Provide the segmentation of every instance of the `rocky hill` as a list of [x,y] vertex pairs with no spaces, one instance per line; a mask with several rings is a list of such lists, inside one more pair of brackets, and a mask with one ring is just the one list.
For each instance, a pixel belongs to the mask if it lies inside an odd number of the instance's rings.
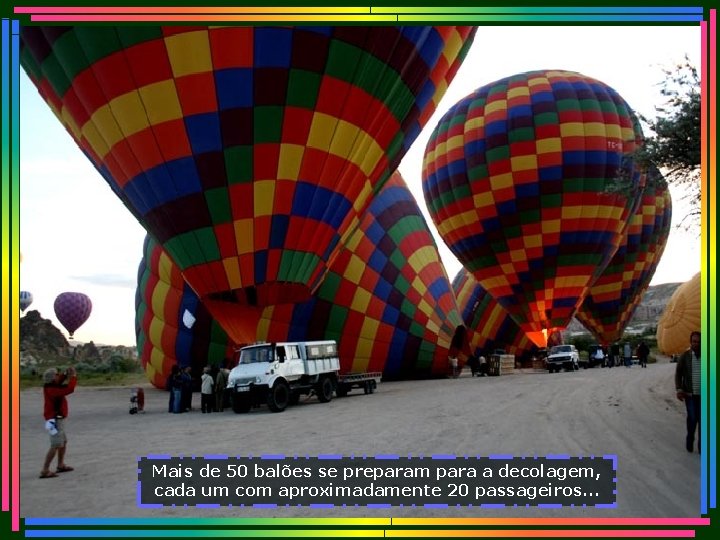
[[60,330],[53,325],[51,321],[42,318],[38,310],[31,310],[24,316],[20,318],[19,334],[20,340],[19,346],[21,355],[21,364],[23,356],[33,356],[39,358],[44,356],[59,357],[68,357],[72,354],[70,345]]
[[91,365],[99,365],[106,364],[118,358],[137,360],[137,352],[135,347],[97,345],[91,341],[87,343],[73,344],[69,343],[62,332],[49,320],[43,318],[37,310],[32,310],[20,318],[19,336],[20,362],[21,370],[28,372],[37,371],[41,366],[58,364]]

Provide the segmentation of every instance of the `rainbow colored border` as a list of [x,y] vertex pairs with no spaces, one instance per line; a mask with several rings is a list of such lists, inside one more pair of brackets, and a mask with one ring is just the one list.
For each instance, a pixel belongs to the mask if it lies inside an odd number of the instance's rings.
[[712,179],[716,178],[716,10],[698,6],[586,7],[396,7],[374,6],[334,7],[116,7],[17,6],[13,12],[20,19],[2,18],[2,99],[1,158],[2,188],[0,216],[2,241],[1,300],[2,348],[2,523],[9,514],[11,531],[30,537],[196,537],[308,537],[470,537],[695,537],[695,527],[710,526],[710,518],[363,518],[228,518],[146,519],[128,518],[46,519],[32,518],[20,519],[19,452],[19,139],[19,20],[38,22],[124,21],[203,22],[225,21],[246,22],[401,23],[435,22],[486,23],[700,23],[702,35],[702,134],[704,142],[701,173],[702,207],[702,320],[704,347],[702,395],[707,396],[702,405],[703,431],[711,436],[702,439],[701,482],[701,515],[716,509],[717,410],[716,325],[716,198]]

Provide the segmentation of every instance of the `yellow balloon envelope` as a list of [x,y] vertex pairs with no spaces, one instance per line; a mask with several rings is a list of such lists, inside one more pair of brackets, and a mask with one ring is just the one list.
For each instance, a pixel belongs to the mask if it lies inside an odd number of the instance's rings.
[[657,331],[657,341],[660,352],[668,355],[679,354],[688,349],[690,341],[690,334],[694,331],[701,331],[701,290],[700,273],[697,273],[693,278],[680,286],[672,296],[659,320]]

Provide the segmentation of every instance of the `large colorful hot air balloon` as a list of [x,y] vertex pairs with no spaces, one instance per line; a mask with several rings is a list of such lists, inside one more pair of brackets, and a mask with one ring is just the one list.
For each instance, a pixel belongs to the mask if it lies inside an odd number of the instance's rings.
[[519,74],[485,85],[450,108],[434,131],[426,149],[423,170],[423,188],[428,209],[445,242],[476,279],[510,314],[537,345],[543,346],[552,330],[567,326],[588,290],[617,250],[626,226],[640,196],[640,178],[631,158],[642,137],[639,124],[625,101],[606,84],[574,72],[547,70]]
[[210,315],[197,296],[184,281],[180,272],[157,242],[147,235],[143,248],[143,256],[138,271],[138,285],[135,298],[137,347],[141,363],[150,382],[158,388],[164,388],[166,379],[173,365],[177,364],[181,367],[191,366],[196,373],[200,373],[205,365],[220,365],[224,360],[233,358],[235,345],[220,326]]
[[92,303],[90,299],[86,294],[78,292],[63,292],[57,296],[54,302],[54,309],[56,317],[69,333],[69,338],[72,339],[75,331],[86,322],[90,315],[92,310]]
[[591,288],[576,315],[577,319],[587,327],[602,344],[606,346],[620,339],[650,283],[664,250],[670,231],[672,212],[672,202],[667,183],[658,169],[653,166],[647,172],[640,204],[631,218],[624,238],[619,248],[602,274]]
[[20,293],[19,306],[22,312],[23,312],[31,305],[33,301],[33,296],[31,292],[25,291],[21,291]]
[[[451,287],[431,233],[413,197],[397,173],[386,184],[368,209],[358,228],[335,260],[327,278],[311,300],[295,305],[279,305],[264,309],[252,340],[271,341],[337,339],[342,372],[382,371],[386,378],[415,378],[446,375],[449,353],[463,348],[464,328]],[[181,333],[182,306],[179,300],[181,290],[184,302],[194,294],[187,288],[181,288],[179,271],[161,251],[148,241],[139,275],[137,324],[138,344],[148,376],[154,385],[162,385],[173,363],[183,354],[173,342]],[[225,343],[219,333],[214,333],[214,343],[222,349]],[[147,362],[148,335],[152,335],[153,350]],[[153,291],[151,276],[159,276]],[[213,360],[209,352],[199,356]],[[200,302],[194,311],[202,314]],[[157,313],[162,313],[163,321],[159,321]]]
[[482,355],[489,356],[496,349],[503,349],[509,354],[519,355],[533,348],[533,344],[526,334],[492,296],[488,294],[467,270],[461,269],[453,280],[452,284],[463,319],[468,330],[471,353],[478,356]]
[[701,332],[701,274],[697,273],[692,279],[679,286],[672,296],[659,320],[656,336],[659,350],[666,355],[680,354],[689,348],[691,331]]
[[334,261],[329,273],[312,300],[293,306],[275,306],[264,311],[257,338],[270,341],[312,339],[337,339],[343,370],[353,372],[382,371],[386,379],[416,378],[447,375],[449,354],[459,354],[465,346],[465,328],[449,281],[430,230],[414,198],[400,175],[395,173],[372,202],[356,230]]
[[235,325],[238,320],[258,319],[261,306],[308,300],[375,193],[381,188],[435,108],[471,43],[475,27],[440,26],[436,27],[288,27],[24,26],[21,30],[21,62],[32,81],[82,149],[117,194],[178,265],[185,278],[211,312],[237,342],[247,338],[247,328]]

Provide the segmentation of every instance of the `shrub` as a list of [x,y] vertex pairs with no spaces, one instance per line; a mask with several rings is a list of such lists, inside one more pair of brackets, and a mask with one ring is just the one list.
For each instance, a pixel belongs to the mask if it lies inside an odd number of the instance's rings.
[[116,355],[115,355],[110,358],[108,362],[109,370],[114,372],[129,373],[133,373],[139,371],[141,367],[138,361],[130,358],[126,358]]

